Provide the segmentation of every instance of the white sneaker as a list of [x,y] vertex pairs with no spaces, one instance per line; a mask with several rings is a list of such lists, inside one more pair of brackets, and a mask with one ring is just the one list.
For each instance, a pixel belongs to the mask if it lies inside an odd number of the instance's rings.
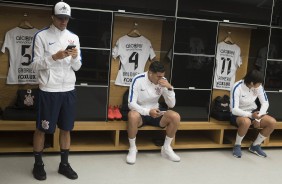
[[163,146],[162,145],[161,153],[162,157],[163,157],[175,162],[179,162],[180,161],[180,157],[176,154],[175,153],[171,147],[170,146],[166,148]]
[[136,148],[130,148],[126,158],[126,162],[129,164],[135,164],[136,160],[136,156],[138,151],[137,150]]

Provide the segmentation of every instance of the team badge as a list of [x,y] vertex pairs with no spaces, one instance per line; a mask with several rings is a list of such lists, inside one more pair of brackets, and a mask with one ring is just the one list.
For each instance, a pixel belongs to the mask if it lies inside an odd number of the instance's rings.
[[156,87],[155,90],[157,95],[161,95],[161,88],[160,87]]
[[74,40],[68,40],[68,44],[70,45],[74,45]]
[[42,122],[42,128],[46,130],[49,129],[49,122],[46,120],[42,120],[41,124]]
[[254,96],[256,96],[258,94],[258,90],[257,89],[253,89],[252,91]]
[[34,104],[34,96],[31,96],[31,91],[29,88],[27,91],[28,95],[25,95],[24,104],[27,106],[33,106]]

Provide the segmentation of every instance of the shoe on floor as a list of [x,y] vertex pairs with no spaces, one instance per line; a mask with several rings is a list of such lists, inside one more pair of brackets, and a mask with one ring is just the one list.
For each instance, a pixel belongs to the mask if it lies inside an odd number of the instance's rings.
[[265,154],[263,150],[262,150],[260,145],[255,145],[254,147],[253,143],[249,148],[249,151],[261,157],[265,157],[263,158],[267,157],[266,152]]
[[34,167],[32,172],[35,179],[40,180],[46,180],[46,173],[44,169],[44,165],[43,163],[41,164],[34,164]]
[[241,145],[234,145],[233,150],[233,156],[237,158],[241,158],[242,154],[241,149]]
[[180,161],[180,157],[176,154],[175,153],[171,147],[170,146],[166,148],[163,146],[162,145],[161,152],[162,157],[163,157],[175,162],[179,162]]
[[113,109],[114,118],[117,119],[121,119],[122,118],[122,114],[121,114],[118,106],[114,106]]
[[68,164],[64,164],[60,163],[58,173],[59,173],[65,176],[70,179],[77,179],[78,177],[77,173],[72,169],[69,163]]
[[130,148],[126,158],[126,162],[129,164],[135,164],[136,160],[136,156],[138,151],[137,150],[136,148]]
[[110,120],[114,120],[115,117],[114,116],[113,107],[112,106],[108,106],[108,119]]

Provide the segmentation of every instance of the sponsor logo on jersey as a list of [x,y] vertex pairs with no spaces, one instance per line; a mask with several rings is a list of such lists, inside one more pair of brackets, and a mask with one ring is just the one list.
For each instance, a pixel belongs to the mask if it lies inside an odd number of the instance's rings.
[[126,77],[133,77],[137,75],[138,74],[140,73],[136,72],[123,72],[123,76]]
[[20,81],[22,79],[31,79],[36,80],[36,75],[26,74],[24,75],[18,75],[18,80]]
[[221,49],[220,52],[222,54],[235,55],[235,51],[225,49]]
[[136,43],[134,44],[126,44],[126,48],[129,49],[142,49],[143,45],[143,44]]
[[56,42],[49,42],[49,45],[52,45]]
[[132,78],[124,78],[124,80],[123,80],[125,84],[130,84],[132,82]]
[[33,36],[29,36],[20,35],[16,36],[16,43],[23,44],[31,44],[33,39]]

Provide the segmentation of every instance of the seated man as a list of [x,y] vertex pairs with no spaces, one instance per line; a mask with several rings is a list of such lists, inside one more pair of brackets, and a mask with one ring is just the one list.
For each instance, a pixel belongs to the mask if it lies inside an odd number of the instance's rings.
[[158,61],[155,61],[150,64],[149,71],[136,75],[133,79],[129,89],[128,103],[130,110],[128,114],[128,127],[127,129],[130,147],[129,152],[126,159],[128,164],[134,164],[136,160],[137,150],[136,143],[136,138],[137,132],[139,127],[146,125],[159,126],[157,127],[166,128],[166,136],[164,144],[161,149],[161,154],[163,157],[176,162],[180,162],[180,157],[175,154],[171,146],[171,143],[175,135],[179,125],[180,119],[180,115],[172,110],[162,111],[159,108],[159,104],[158,102],[160,97],[163,96],[167,105],[170,108],[174,107],[175,103],[175,94],[171,85],[164,76],[165,74],[165,69],[163,64]]
[[[239,158],[242,156],[241,149],[241,143],[248,130],[251,125],[255,128],[262,128],[256,139],[249,148],[249,151],[261,157],[267,157],[259,145],[274,131],[276,120],[266,113],[269,106],[268,99],[264,90],[262,86],[263,78],[263,74],[257,70],[253,70],[248,72],[244,79],[237,82],[234,85],[230,95],[230,103],[232,115],[231,116],[231,123],[239,128],[237,133],[236,140],[233,150],[233,156]],[[259,111],[255,102],[258,97],[261,105]]]

